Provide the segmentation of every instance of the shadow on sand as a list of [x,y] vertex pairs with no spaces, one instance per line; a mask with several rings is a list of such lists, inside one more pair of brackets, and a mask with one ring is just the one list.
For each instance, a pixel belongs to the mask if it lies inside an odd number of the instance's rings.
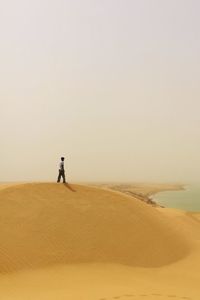
[[67,189],[68,188],[70,191],[75,192],[77,191],[71,187],[73,186],[71,186],[67,183],[64,183],[64,187],[65,185]]

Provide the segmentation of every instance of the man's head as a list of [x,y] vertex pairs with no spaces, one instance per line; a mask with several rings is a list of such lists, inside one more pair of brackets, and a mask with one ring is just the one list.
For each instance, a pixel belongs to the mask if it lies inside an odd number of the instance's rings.
[[61,157],[61,161],[64,161],[66,159],[63,157]]

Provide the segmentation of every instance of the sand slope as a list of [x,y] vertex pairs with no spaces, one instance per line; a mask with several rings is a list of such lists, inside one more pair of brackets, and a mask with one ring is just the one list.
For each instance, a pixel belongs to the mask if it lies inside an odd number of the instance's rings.
[[130,299],[139,300],[143,299],[156,300],[178,299],[199,300],[200,296],[199,282],[200,256],[200,224],[199,213],[187,213],[172,209],[154,208],[132,197],[127,197],[122,194],[84,186],[72,185],[76,192],[61,184],[25,184],[12,186],[0,185],[0,299],[7,300],[67,300],[93,300]]
[[181,259],[189,253],[190,247],[187,240],[181,233],[176,231],[174,224],[170,224],[169,219],[155,209],[144,204],[136,199],[127,197],[111,192],[84,186],[74,185],[75,193],[65,185],[48,183],[18,185],[5,188],[0,191],[0,226],[1,230],[0,241],[0,271],[4,272],[46,266],[54,264],[92,262],[100,262],[119,263],[132,266],[157,267],[171,263]]

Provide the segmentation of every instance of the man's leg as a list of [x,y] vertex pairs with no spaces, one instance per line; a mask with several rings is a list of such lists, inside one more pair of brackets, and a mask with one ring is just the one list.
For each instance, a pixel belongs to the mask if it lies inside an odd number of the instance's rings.
[[63,183],[66,183],[65,175],[65,171],[63,169],[62,173]]
[[59,173],[57,181],[59,183],[61,178],[61,174],[62,176],[61,171],[60,169],[59,172]]

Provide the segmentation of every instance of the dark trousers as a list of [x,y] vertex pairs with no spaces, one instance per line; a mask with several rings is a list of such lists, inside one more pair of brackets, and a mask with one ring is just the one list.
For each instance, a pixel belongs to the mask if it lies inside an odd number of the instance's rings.
[[65,175],[65,171],[63,170],[59,170],[59,174],[58,177],[57,182],[60,182],[62,176],[63,180],[63,184],[64,183],[66,182]]

